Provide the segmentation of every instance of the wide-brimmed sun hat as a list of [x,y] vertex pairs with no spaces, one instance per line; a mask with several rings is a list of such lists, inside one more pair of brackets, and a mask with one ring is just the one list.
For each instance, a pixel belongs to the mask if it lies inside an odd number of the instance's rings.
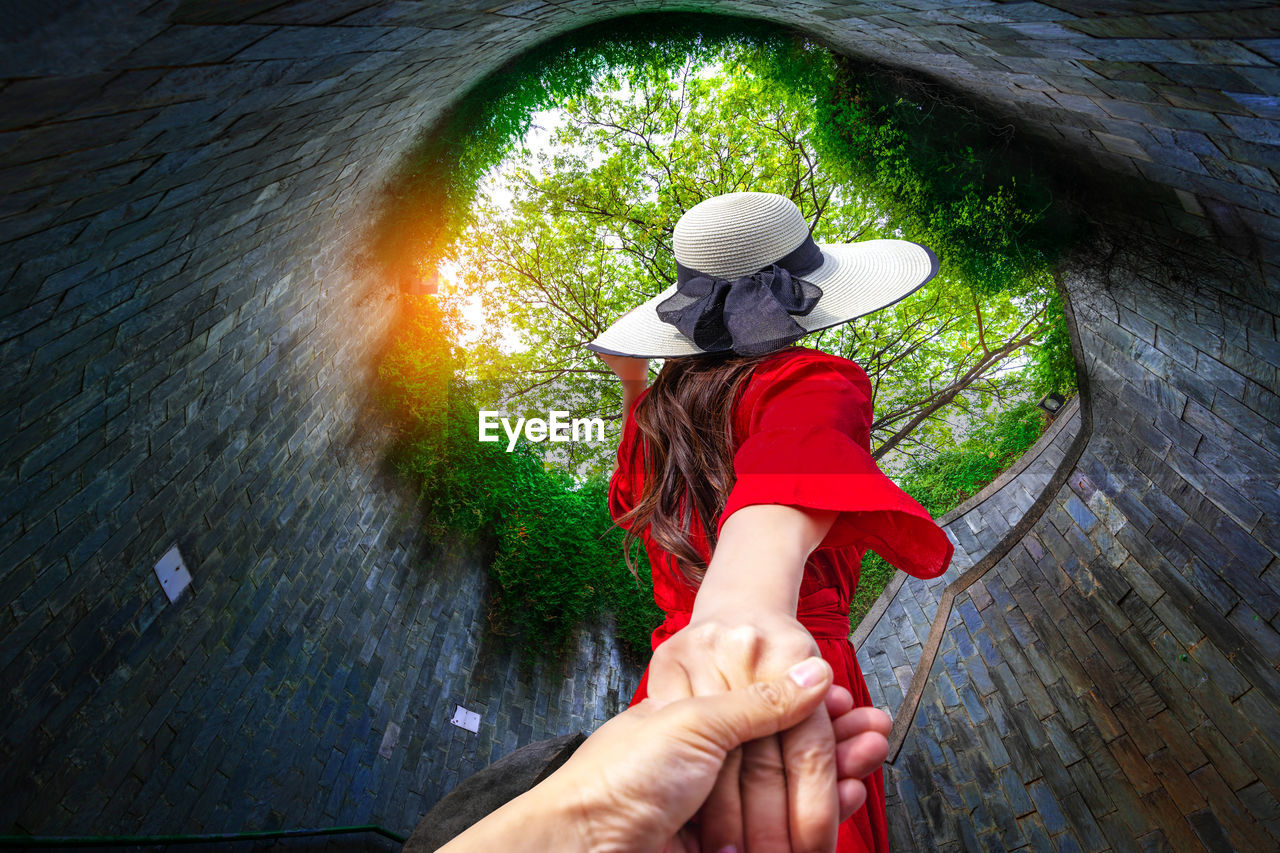
[[909,240],[875,239],[843,244],[817,244],[803,215],[791,199],[775,193],[735,192],[706,199],[686,211],[674,229],[673,246],[677,267],[677,282],[626,313],[586,346],[595,353],[661,358],[730,351],[745,355],[763,354],[788,346],[806,334],[841,324],[898,302],[928,282],[938,272],[938,259],[929,248]]

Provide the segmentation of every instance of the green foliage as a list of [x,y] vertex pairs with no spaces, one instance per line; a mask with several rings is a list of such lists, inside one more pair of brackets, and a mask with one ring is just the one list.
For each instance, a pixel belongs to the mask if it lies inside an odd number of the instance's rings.
[[373,236],[375,255],[394,278],[422,273],[433,268],[457,234],[474,221],[470,205],[483,175],[502,160],[529,128],[532,115],[584,94],[607,69],[629,69],[641,79],[646,73],[679,66],[690,54],[735,40],[756,45],[780,45],[792,39],[786,31],[762,22],[713,15],[654,13],[626,16],[583,27],[538,45],[486,76],[458,99],[439,120],[423,129],[385,183]]
[[927,460],[913,463],[899,484],[935,517],[942,516],[980,490],[1020,457],[1042,434],[1044,427],[1044,414],[1034,402],[1026,401],[997,414],[988,425],[976,430],[957,447]]
[[1051,218],[1052,198],[1043,175],[1036,174],[1032,162],[1016,157],[1008,143],[971,110],[925,97],[910,97],[902,79],[844,57],[836,57],[830,96],[822,102],[821,149],[847,169],[848,176],[870,189],[897,228],[935,248],[942,261],[973,286],[987,292],[1008,290],[1055,258],[1072,237],[1056,216]]
[[[785,190],[756,181],[786,179],[790,163],[750,138],[716,130],[727,116],[743,116],[767,93],[788,116],[804,114],[806,125],[787,142],[812,146],[829,181],[852,186],[818,217],[799,199],[823,239],[898,235],[931,246],[943,261],[930,305],[910,302],[801,342],[857,357],[877,381],[878,436],[899,441],[909,431],[923,447],[946,445],[950,433],[929,407],[895,392],[890,377],[910,377],[964,410],[964,396],[948,396],[946,370],[933,375],[918,362],[951,351],[963,369],[1001,333],[1010,341],[1026,333],[1010,303],[1044,318],[1023,378],[991,377],[980,391],[1002,400],[1013,384],[1066,393],[1074,389],[1074,369],[1063,311],[1048,271],[1079,230],[1053,202],[1045,176],[1014,154],[1001,130],[990,128],[978,114],[908,86],[904,79],[837,56],[808,39],[764,23],[718,17],[664,14],[631,16],[580,29],[545,43],[487,76],[419,137],[386,184],[374,234],[376,255],[396,277],[424,273],[453,251],[455,237],[469,229],[492,249],[504,234],[478,218],[473,203],[482,178],[512,151],[538,109],[597,106],[592,88],[601,80],[658,90],[692,57],[726,51],[740,60],[730,97],[668,153],[676,174],[705,159],[694,143],[711,140],[725,163],[752,163],[740,178],[690,179],[684,190],[701,183],[703,196],[739,189]],[[537,451],[521,442],[514,452],[476,440],[476,399],[492,400],[489,388],[462,378],[464,363],[456,346],[459,318],[443,300],[430,310],[419,305],[383,366],[384,396],[406,424],[394,458],[400,470],[418,480],[429,525],[435,533],[460,532],[490,545],[495,628],[550,650],[560,649],[576,622],[611,609],[626,647],[643,657],[659,613],[653,605],[647,572],[638,584],[621,561],[621,533],[609,523],[601,470],[577,488],[565,475],[550,472]],[[585,162],[557,161],[564,183],[555,197],[533,195],[516,203],[527,230],[518,237],[571,283],[546,290],[591,308],[590,321],[601,328],[635,300],[637,285],[654,293],[670,279],[669,236],[675,215],[698,199],[655,175],[660,163],[611,156],[598,171]],[[1034,408],[1016,407],[979,438],[913,466],[903,485],[937,516],[983,486],[1035,440]],[[525,362],[583,357],[580,344],[600,328],[570,330],[523,306],[508,304],[490,318],[542,336]],[[569,408],[615,400],[616,388],[591,376],[598,365],[579,361],[558,368],[586,378]],[[869,606],[894,570],[869,552],[854,607]],[[607,240],[649,260],[643,279],[627,264],[592,251]],[[487,376],[520,372],[520,361],[500,362],[490,341],[469,355],[494,367]],[[552,215],[593,206],[606,213],[589,228],[553,221]],[[625,191],[657,185],[659,198],[638,204]],[[969,302],[980,317],[975,334],[963,318]],[[583,293],[582,282],[605,282],[606,291]],[[928,331],[922,344],[902,334],[913,330]],[[605,132],[595,140],[604,154],[612,143]],[[724,125],[740,132],[746,119]],[[898,350],[876,343],[899,340]]]
[[[835,71],[832,54],[811,44],[754,45],[734,43],[704,49],[678,68],[645,69],[642,79],[612,73],[583,95],[565,100],[550,145],[536,156],[511,154],[498,169],[502,203],[489,201],[489,180],[476,202],[480,216],[455,244],[461,291],[483,302],[490,341],[515,331],[525,350],[476,362],[479,370],[509,378],[509,395],[533,410],[568,409],[574,417],[616,411],[620,401],[614,378],[583,345],[642,298],[656,294],[673,281],[672,231],[682,212],[708,196],[739,190],[772,191],[792,197],[822,243],[894,236],[881,225],[877,202],[858,183],[838,182],[814,149],[821,120],[813,95]],[[872,439],[877,455],[893,452],[931,453],[952,443],[947,416],[1026,395],[1027,379],[1016,366],[1044,335],[1053,282],[1049,275],[1029,277],[1017,291],[978,291],[952,269],[893,307],[806,337],[800,343],[852,358],[866,369],[876,390]],[[556,450],[577,471],[609,469],[611,454],[584,444]]]
[[390,456],[398,471],[418,483],[428,534],[440,538],[451,532],[487,547],[485,557],[492,582],[490,616],[495,633],[517,635],[525,647],[540,649],[554,658],[563,652],[575,626],[613,612],[623,650],[638,660],[648,655],[650,632],[662,618],[653,601],[651,582],[646,571],[639,581],[626,567],[622,555],[622,531],[613,526],[607,510],[607,482],[597,477],[578,487],[565,473],[547,469],[539,453],[523,439],[508,454],[505,442],[478,442],[478,414],[473,389],[462,377],[462,356],[449,337],[457,316],[430,297],[418,297],[409,308],[380,367],[380,401],[399,418],[400,433]]
[[[1083,236],[1084,220],[1054,201],[1046,172],[1010,144],[1012,126],[994,126],[976,112],[896,73],[821,50],[786,50],[759,51],[755,65],[763,73],[813,97],[818,113],[815,142],[825,166],[875,199],[876,206],[887,218],[886,231],[930,246],[940,258],[940,275],[953,275],[980,293],[1024,295],[1037,288],[1056,289],[1049,272],[1068,246]],[[1040,393],[1074,390],[1075,376],[1065,320],[1057,294],[1051,299],[1046,337],[1032,354],[1034,380]]]
[[1035,351],[1028,371],[1033,393],[1038,397],[1057,392],[1066,396],[1077,388],[1075,360],[1072,350],[1069,329],[1060,293],[1055,288],[1046,306],[1047,326],[1044,336]]
[[862,557],[858,583],[850,608],[850,621],[852,630],[856,630],[858,625],[893,578],[897,570],[875,552],[867,550]]
[[[1049,277],[1053,264],[1082,233],[1083,220],[1055,204],[1047,178],[1030,159],[1008,144],[1011,127],[994,128],[975,112],[896,74],[837,55],[832,60],[825,93],[817,83],[806,84],[817,94],[819,113],[817,146],[831,168],[869,193],[889,219],[888,229],[931,247],[940,258],[942,274],[952,273],[980,293],[1025,294]],[[1076,387],[1065,322],[1058,302],[1047,344],[1037,347],[1032,357],[1039,383],[1057,383],[1051,390],[1068,392]],[[798,64],[794,58],[783,55],[767,64],[780,79],[819,78],[815,63]]]

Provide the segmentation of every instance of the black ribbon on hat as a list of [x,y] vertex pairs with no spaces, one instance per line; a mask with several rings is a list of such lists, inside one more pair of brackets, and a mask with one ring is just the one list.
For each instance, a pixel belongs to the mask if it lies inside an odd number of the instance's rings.
[[754,273],[730,281],[685,266],[677,261],[677,292],[655,307],[661,320],[674,326],[706,352],[732,351],[741,355],[760,355],[788,345],[808,333],[792,317],[808,315],[822,295],[822,289],[800,277],[820,268],[825,260],[821,251],[810,235],[800,246],[779,260]]

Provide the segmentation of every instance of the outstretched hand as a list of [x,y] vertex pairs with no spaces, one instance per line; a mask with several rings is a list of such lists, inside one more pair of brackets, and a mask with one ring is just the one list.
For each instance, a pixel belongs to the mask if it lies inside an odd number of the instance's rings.
[[[572,785],[580,799],[584,840],[593,849],[610,849],[679,851],[720,850],[704,846],[700,827],[688,823],[706,799],[723,770],[727,756],[742,744],[772,738],[799,725],[816,714],[833,719],[842,736],[833,755],[841,770],[839,813],[846,818],[866,801],[866,788],[860,780],[874,771],[887,755],[887,714],[870,708],[855,708],[847,690],[833,685],[831,667],[819,657],[805,659],[779,679],[755,683],[728,692],[664,703],[650,697],[600,728],[561,769],[567,775],[556,784]],[[834,834],[828,842],[810,850],[834,850]]]
[[781,678],[722,693],[663,703],[650,697],[601,726],[564,765],[535,788],[516,798],[453,840],[443,851],[499,849],[512,853],[547,850],[572,851],[618,850],[684,853],[701,850],[699,830],[688,823],[710,793],[729,753],[743,743],[771,736],[793,726],[819,710],[831,717],[838,741],[836,753],[840,776],[839,796],[841,817],[849,816],[866,801],[866,791],[860,779],[872,773],[887,756],[888,716],[876,709],[855,707],[847,690],[833,686],[830,666],[820,658],[809,658]]

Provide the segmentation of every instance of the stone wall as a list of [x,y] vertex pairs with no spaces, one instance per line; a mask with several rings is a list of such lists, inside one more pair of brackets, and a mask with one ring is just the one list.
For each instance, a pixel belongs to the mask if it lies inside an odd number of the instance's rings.
[[918,667],[931,665],[934,652],[928,652],[930,635],[946,590],[991,554],[1034,507],[1062,465],[1071,463],[1070,451],[1081,429],[1080,397],[1072,397],[1038,441],[1024,456],[981,492],[938,520],[956,549],[950,566],[941,577],[925,580],[898,572],[857,628],[852,639],[872,703],[900,720],[899,726],[910,720],[916,700],[910,700],[906,709],[902,709]]
[[1207,246],[1181,259],[1169,243],[1141,252],[1142,236],[1134,232],[1131,245],[1082,251],[1066,278],[1077,312],[1087,363],[1093,433],[1083,455],[1048,509],[1014,549],[956,599],[915,715],[895,764],[888,770],[893,833],[902,849],[1273,849],[1280,841],[1280,672],[1280,538],[1272,521],[1279,506],[1276,378],[1274,312],[1251,302],[1250,270]]
[[[482,664],[479,569],[422,555],[409,502],[382,481],[358,420],[395,299],[362,254],[375,189],[410,139],[468,86],[517,52],[567,29],[627,11],[674,8],[662,2],[458,3],[353,0],[131,2],[14,8],[0,60],[0,286],[0,599],[0,678],[7,690],[0,746],[0,828],[41,832],[196,831],[371,820],[408,828],[415,807],[476,758],[441,719],[455,701],[478,701],[521,743],[579,723],[540,712],[568,701],[559,674],[529,685],[507,677],[486,701],[467,692]],[[999,614],[1022,645],[1057,642],[1031,601],[1001,596],[997,577],[1016,595],[1038,588],[1059,625],[1053,590],[1074,607],[1066,577],[1088,605],[1078,630],[1102,637],[1085,659],[1168,692],[1183,670],[1151,666],[1173,636],[1216,693],[1199,687],[1209,726],[1163,699],[1197,746],[1177,756],[1214,804],[1174,800],[1206,839],[1218,825],[1238,844],[1269,818],[1274,733],[1234,723],[1270,703],[1275,654],[1274,570],[1275,330],[1277,12],[1269,3],[1169,2],[890,2],[724,2],[701,8],[786,21],[851,53],[917,72],[982,105],[1030,139],[1041,157],[1073,163],[1128,193],[1130,213],[1185,240],[1206,234],[1249,262],[1236,273],[1169,277],[1138,261],[1116,267],[1125,286],[1094,300],[1091,273],[1071,278],[1102,415],[1081,472],[1090,484],[1036,526],[1044,555],[1023,547],[954,611]],[[1080,741],[1090,758],[1113,754],[1124,771],[1021,777],[1038,809],[1023,836],[1065,833],[1045,790],[1069,803],[1068,775],[1112,845],[1170,812],[1141,768],[1169,768],[1154,744],[1098,726],[1108,750]],[[196,575],[190,599],[166,606],[150,567],[175,542]],[[993,730],[945,723],[926,692],[912,738],[932,732],[944,755]],[[585,723],[627,690],[596,677],[569,682]],[[1144,693],[1140,713],[1107,712],[1136,731],[1169,720]],[[1105,824],[1106,802],[1127,821],[1134,796],[1151,801],[1135,823]],[[1120,515],[1099,517],[1086,508],[1100,491]],[[946,764],[963,786],[978,765]],[[935,802],[969,810],[943,786]],[[1037,692],[1035,718],[1057,733]],[[614,667],[599,645],[583,659]],[[1021,680],[1038,659],[1009,662]],[[935,755],[909,739],[902,754]],[[1103,251],[1085,267],[1117,264]]]
[[[611,644],[588,639],[570,672],[521,677],[510,655],[483,652],[485,576],[472,560],[441,562],[417,536],[413,500],[379,473],[380,426],[367,416],[374,360],[398,304],[396,292],[361,254],[375,189],[412,134],[461,87],[537,34],[494,29],[470,43],[488,62],[446,48],[458,34],[412,26],[311,27],[316,5],[277,10],[275,24],[224,25],[220,15],[245,15],[250,5],[200,3],[105,20],[87,4],[68,10],[4,53],[8,79],[0,93],[5,210],[0,382],[4,388],[0,519],[0,678],[6,686],[0,753],[0,830],[51,833],[195,832],[375,822],[403,832],[460,778],[521,743],[599,724],[629,696],[639,673],[621,664]],[[176,542],[195,577],[189,598],[169,606],[151,570],[155,561]],[[456,703],[484,712],[479,737],[448,725]]]

